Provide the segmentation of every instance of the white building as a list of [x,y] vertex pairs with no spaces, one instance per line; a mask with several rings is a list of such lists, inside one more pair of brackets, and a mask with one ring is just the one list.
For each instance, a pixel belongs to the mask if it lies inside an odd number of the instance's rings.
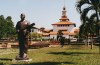
[[[72,22],[69,22],[71,21],[67,18],[66,13],[66,9],[64,5],[61,18],[59,19],[60,21],[56,23],[52,24],[53,28],[53,30],[46,30],[45,27],[42,31],[40,27],[40,29],[38,28],[34,28],[34,30],[33,28],[34,32],[42,34],[42,38],[45,39],[53,39],[51,38],[56,39],[57,38],[57,34],[60,29],[63,33],[63,36],[66,38],[70,38],[70,39],[74,37],[79,31],[79,29],[75,29],[76,24]],[[33,31],[32,30],[32,32],[33,32]]]
[[66,9],[64,5],[63,9],[61,19],[59,19],[60,21],[56,23],[52,24],[53,28],[53,32],[50,32],[50,38],[52,38],[56,39],[57,35],[57,33],[60,29],[62,31],[64,35],[62,35],[66,38],[70,38],[68,37],[73,38],[74,35],[75,37],[75,33],[71,31],[73,30],[74,27],[75,29],[76,24],[72,22],[69,22],[71,21],[67,18],[66,13]]

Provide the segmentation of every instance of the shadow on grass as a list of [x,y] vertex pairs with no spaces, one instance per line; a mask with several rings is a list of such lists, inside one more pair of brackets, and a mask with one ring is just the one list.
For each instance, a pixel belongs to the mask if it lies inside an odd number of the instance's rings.
[[0,60],[7,61],[12,61],[12,59],[6,58],[0,58]]
[[35,63],[25,64],[11,64],[14,65],[59,65],[62,64],[60,65],[65,64],[76,64],[72,62],[40,62],[36,63],[34,62]]
[[5,65],[2,63],[0,63],[0,65]]
[[86,54],[99,54],[97,53],[93,53],[81,52],[51,52],[46,54],[51,54],[60,55],[58,54],[65,55],[73,55]]

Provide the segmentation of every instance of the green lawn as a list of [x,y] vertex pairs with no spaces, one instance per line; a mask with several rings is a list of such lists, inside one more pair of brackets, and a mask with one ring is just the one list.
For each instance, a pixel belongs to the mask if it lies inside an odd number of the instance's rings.
[[42,48],[38,49],[29,49],[28,56],[29,54],[29,56],[32,60],[32,62],[12,62],[12,59],[14,59],[18,53],[18,49],[0,49],[0,65],[100,65],[100,54],[98,54],[99,50],[99,48],[95,46],[94,47],[93,49],[90,49],[90,47],[88,47],[80,45],[72,45],[74,46],[68,45],[70,46],[64,46],[63,48],[59,47]]

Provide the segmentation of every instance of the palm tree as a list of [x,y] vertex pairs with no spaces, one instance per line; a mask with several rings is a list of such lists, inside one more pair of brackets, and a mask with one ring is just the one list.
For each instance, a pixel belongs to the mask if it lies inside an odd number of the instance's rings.
[[[100,31],[99,33],[100,27],[100,19],[99,21],[100,13],[100,0],[79,0],[77,3],[76,8],[77,6],[77,11],[81,14],[81,18],[80,16],[82,23],[82,25],[80,27],[80,35],[83,34],[88,37],[86,38],[88,38],[89,33],[90,35],[92,40],[93,36],[93,35],[97,34],[95,35],[100,36]],[[91,43],[91,49],[93,44],[94,43]],[[92,13],[89,12],[93,11],[92,12]]]
[[[100,35],[99,33],[99,28],[100,28],[100,20],[99,20],[99,17],[100,17],[100,0],[80,0],[77,3],[76,7],[77,7],[78,12],[81,14],[81,20],[83,25],[84,24],[87,23],[87,18],[90,19],[88,20],[90,23],[92,23],[93,25],[96,25],[96,29],[98,29],[96,30],[97,33],[96,33],[98,37]],[[93,13],[89,13],[90,11],[93,11]],[[90,20],[90,21],[89,20]]]
[[[93,38],[92,36],[96,35],[94,34],[96,31],[96,26],[93,20],[87,18],[85,23],[83,23],[80,27],[79,37],[80,35],[81,37],[82,39],[82,37],[86,39],[87,43],[85,44],[89,45],[88,40],[89,37],[91,36]],[[92,39],[91,38],[91,40],[92,40]]]

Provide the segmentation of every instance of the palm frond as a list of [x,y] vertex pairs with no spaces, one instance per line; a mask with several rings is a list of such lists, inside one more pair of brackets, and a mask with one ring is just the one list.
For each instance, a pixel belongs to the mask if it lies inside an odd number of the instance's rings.
[[76,5],[76,10],[80,13],[82,13],[81,7],[85,4],[90,4],[89,1],[90,0],[79,0]]
[[80,30],[79,34],[80,36],[84,36],[88,35],[88,27],[87,23],[83,23],[80,27]]
[[97,20],[97,14],[95,13],[91,15],[90,19],[92,22],[92,23],[96,24]]
[[[80,26],[80,30],[79,35],[84,36],[88,35],[89,33],[93,35],[96,34],[98,35],[99,27],[97,23],[100,21],[99,18],[100,20],[100,0],[79,0],[76,5],[77,12],[78,11],[81,15],[80,20],[81,18],[82,25]],[[83,9],[82,7],[86,4],[90,5],[87,7],[87,6]],[[96,11],[94,12],[96,13],[88,13],[92,10]],[[97,16],[97,14],[98,14],[98,15]],[[91,16],[88,16],[89,15]]]
[[81,16],[80,18],[82,22],[84,22],[88,19],[87,15],[90,10],[94,10],[94,8],[95,7],[91,6],[87,8],[86,8],[82,11]]
[[93,5],[97,8],[99,6],[100,2],[100,0],[90,0],[92,5]]
[[91,15],[90,19],[93,20],[94,20],[95,17],[97,17],[96,13],[95,13]]

